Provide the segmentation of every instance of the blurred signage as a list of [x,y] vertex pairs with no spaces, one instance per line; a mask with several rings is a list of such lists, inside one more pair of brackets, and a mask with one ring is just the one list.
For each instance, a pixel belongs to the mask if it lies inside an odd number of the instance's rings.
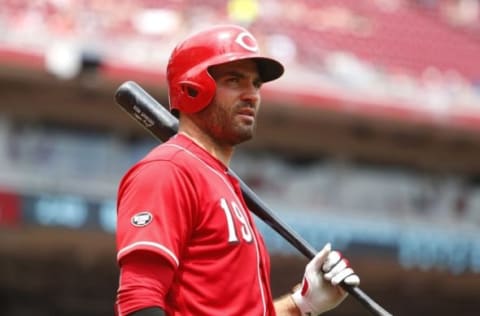
[[7,192],[0,192],[0,226],[18,226],[21,214],[21,199],[19,195],[15,193]]
[[98,213],[99,225],[102,230],[112,233],[114,233],[116,229],[116,204],[115,200],[106,200],[99,203],[98,207]]
[[[297,210],[297,212],[279,213],[280,217],[311,245],[318,250],[330,241],[334,247],[342,251],[357,251],[361,254],[363,249],[369,248],[368,253],[379,253],[395,257],[401,265],[407,268],[417,267],[424,270],[438,269],[447,270],[453,273],[462,273],[468,271],[480,273],[480,232],[472,230],[465,230],[429,225],[412,224],[406,225],[400,223],[384,222],[380,220],[372,221],[361,221],[340,216],[336,218],[327,216],[323,214],[314,214]],[[256,219],[257,224],[268,246],[271,253],[281,253],[298,254],[298,251],[263,222]]]
[[[338,249],[343,251],[351,248],[357,250],[365,248],[384,253],[388,251],[389,256],[394,256],[405,267],[419,267],[426,270],[437,268],[446,269],[454,273],[469,271],[480,272],[480,233],[445,230],[435,226],[429,227],[414,225],[407,227],[393,223],[387,223],[364,221],[363,222],[342,218],[338,219],[299,211],[294,213],[279,213],[280,217],[314,247],[319,249],[327,242],[331,242]],[[61,227],[84,230],[100,230],[110,233],[115,233],[116,225],[116,199],[109,199],[92,201],[79,196],[65,195],[50,195],[46,194],[26,196],[20,196],[9,193],[0,193],[0,225],[25,225],[53,227]],[[271,253],[282,253],[299,254],[297,250],[264,223],[256,218],[257,222]]]
[[103,230],[110,233],[115,233],[116,217],[116,206],[114,200],[92,201],[79,196],[63,195],[46,195],[23,196],[22,222],[27,225],[36,225],[52,227],[62,227],[74,229],[84,229]]
[[51,196],[39,196],[33,201],[32,208],[32,214],[35,222],[45,226],[63,226],[71,228],[80,228],[86,226],[88,211],[88,202],[78,197],[67,196],[63,197]]

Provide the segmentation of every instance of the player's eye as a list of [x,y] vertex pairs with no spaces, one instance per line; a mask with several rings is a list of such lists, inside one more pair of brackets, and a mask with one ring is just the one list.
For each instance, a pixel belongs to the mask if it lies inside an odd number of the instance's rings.
[[232,83],[238,83],[240,82],[240,78],[235,76],[231,76],[233,77],[228,77],[226,80],[227,82]]
[[257,81],[256,79],[253,83],[254,87],[258,89],[260,89],[263,83],[259,78]]

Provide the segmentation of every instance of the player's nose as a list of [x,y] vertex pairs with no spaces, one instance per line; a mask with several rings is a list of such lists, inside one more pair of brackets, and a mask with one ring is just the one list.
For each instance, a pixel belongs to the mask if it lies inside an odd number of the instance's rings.
[[260,88],[254,83],[249,83],[244,89],[242,95],[242,100],[250,103],[256,106],[260,101],[261,97],[260,92]]

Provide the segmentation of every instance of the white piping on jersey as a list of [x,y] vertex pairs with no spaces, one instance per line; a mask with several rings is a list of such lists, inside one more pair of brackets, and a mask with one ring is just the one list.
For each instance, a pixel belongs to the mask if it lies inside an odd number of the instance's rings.
[[121,255],[121,254],[134,248],[140,246],[147,246],[157,248],[163,251],[164,252],[174,260],[177,266],[179,266],[179,261],[175,254],[169,249],[163,245],[161,244],[150,241],[139,241],[131,244],[125,247],[118,251],[117,255],[117,259],[119,259]]
[[[169,146],[174,147],[183,151],[199,161],[204,165],[224,182],[228,188],[237,199],[237,203],[240,205],[244,205],[238,199],[237,195],[230,182],[226,180],[224,176],[216,170],[210,166],[196,155],[184,147],[176,144],[164,144],[164,146]],[[262,279],[261,272],[259,268],[260,266],[260,253],[258,243],[255,236],[254,231],[250,224],[250,221],[247,221],[250,230],[251,230],[255,246],[257,261],[256,268],[257,266],[257,275],[263,306],[263,315],[266,316],[266,305],[264,289]],[[241,210],[245,218],[249,218],[245,212],[242,206]]]

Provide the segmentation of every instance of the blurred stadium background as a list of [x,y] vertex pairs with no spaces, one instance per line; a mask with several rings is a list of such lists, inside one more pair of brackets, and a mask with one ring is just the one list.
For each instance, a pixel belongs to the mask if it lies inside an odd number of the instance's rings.
[[[118,272],[115,263],[115,198],[118,181],[127,167],[158,143],[114,104],[113,92],[125,80],[135,80],[166,106],[165,65],[173,45],[190,32],[210,24],[233,22],[247,26],[260,40],[263,50],[281,60],[287,68],[284,78],[265,87],[264,100],[256,139],[238,149],[232,168],[302,236],[318,249],[329,240],[346,254],[362,278],[362,289],[395,315],[478,315],[480,280],[480,7],[478,0],[235,0],[227,1],[161,0],[114,1],[108,0],[0,0],[0,315],[112,315]],[[287,291],[300,279],[306,260],[269,228],[259,222],[272,253],[272,277],[275,296]],[[327,315],[369,315],[354,299],[350,299]]]

